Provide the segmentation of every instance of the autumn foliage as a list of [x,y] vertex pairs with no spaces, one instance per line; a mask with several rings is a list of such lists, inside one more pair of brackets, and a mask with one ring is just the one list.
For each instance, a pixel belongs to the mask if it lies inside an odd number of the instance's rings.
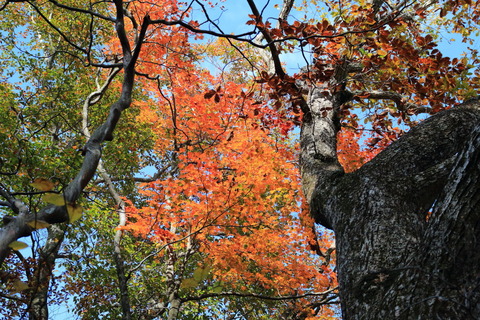
[[[371,1],[302,1],[294,4],[294,13],[281,19],[261,17],[262,13],[245,15],[244,24],[250,31],[237,35],[225,33],[208,12],[220,13],[227,2],[194,1],[189,4],[173,0],[86,3],[74,1],[35,3],[11,0],[2,5],[2,35],[0,99],[0,175],[10,180],[0,184],[2,212],[6,226],[11,220],[14,199],[21,199],[35,215],[49,205],[67,208],[66,227],[44,231],[42,242],[58,243],[55,253],[40,254],[39,238],[31,237],[32,257],[19,254],[25,244],[12,242],[10,248],[16,252],[5,261],[15,272],[0,272],[2,296],[9,309],[0,313],[12,318],[28,311],[40,286],[48,292],[49,282],[64,276],[65,283],[51,285],[58,303],[68,300],[62,290],[75,296],[74,312],[87,318],[120,317],[120,308],[109,308],[129,292],[110,280],[120,278],[130,287],[131,311],[153,317],[174,317],[191,319],[195,313],[207,318],[242,309],[242,318],[309,319],[331,319],[338,315],[335,264],[335,244],[332,234],[314,224],[300,189],[298,137],[309,97],[309,88],[320,88],[327,99],[342,91],[347,96],[338,113],[337,153],[345,172],[354,172],[423,119],[476,95],[479,88],[478,51],[473,47],[471,23],[480,16],[479,4],[469,0],[442,1],[380,2],[380,7],[374,7]],[[85,198],[66,204],[64,193],[82,165],[90,135],[108,118],[105,114],[126,86],[119,79],[134,69],[135,81],[127,106],[110,140],[104,147],[98,171],[76,196]],[[470,46],[462,57],[448,58],[437,45],[445,27]],[[280,59],[286,53],[296,53],[295,72]],[[57,256],[62,257],[61,276],[52,274]],[[32,229],[47,229],[52,225],[40,220],[29,225]],[[132,67],[122,65],[131,52],[139,54]],[[95,306],[98,295],[107,303]],[[55,257],[49,266],[46,257]]]
[[[172,50],[172,43],[181,42],[183,34],[179,33],[162,40],[162,34],[157,35],[155,45],[146,47],[143,59],[150,61],[165,56],[167,63],[162,69],[145,63],[138,68],[142,73],[163,73],[162,81],[145,83],[145,88],[154,99],[142,107],[137,119],[151,128],[155,139],[154,152],[159,158],[170,159],[176,163],[164,178],[139,185],[139,194],[145,199],[143,207],[130,202],[128,209],[128,225],[123,229],[135,236],[147,239],[160,248],[158,259],[193,247],[200,258],[188,262],[194,267],[177,276],[182,278],[180,287],[187,292],[194,292],[202,288],[206,293],[229,291],[248,293],[253,292],[276,296],[291,296],[324,291],[337,285],[330,263],[322,264],[321,251],[311,251],[312,243],[323,250],[333,245],[328,237],[317,239],[313,231],[313,222],[297,207],[301,201],[295,144],[289,136],[292,127],[266,126],[264,122],[283,124],[282,116],[266,102],[255,100],[253,84],[241,84],[226,80],[194,65],[193,61],[183,58],[192,48],[186,45],[178,46],[184,54],[181,59],[175,59],[176,53],[171,54],[162,50],[161,41],[168,41]],[[322,317],[329,313],[324,311]]]

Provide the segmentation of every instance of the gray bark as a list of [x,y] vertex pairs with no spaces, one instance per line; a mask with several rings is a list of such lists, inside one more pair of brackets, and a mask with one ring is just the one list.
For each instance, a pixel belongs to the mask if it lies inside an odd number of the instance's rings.
[[[132,319],[128,286],[128,279],[125,272],[125,264],[123,259],[121,242],[123,235],[123,230],[119,229],[116,230],[113,242],[114,249],[113,256],[115,263],[119,288],[119,299],[122,311],[122,319],[127,320]],[[118,227],[124,227],[126,224],[126,214],[125,209],[126,205],[121,196],[115,187],[110,176],[104,166],[102,161],[100,159],[97,170],[107,186],[109,192],[115,202],[117,212],[119,216],[119,222]],[[84,104],[82,112],[82,133],[89,139],[92,137],[88,127],[88,115],[89,107],[99,101],[99,100],[120,69],[114,69],[102,86],[97,85],[97,90],[88,96]]]
[[[119,229],[115,231],[114,242],[114,249],[113,256],[115,263],[119,288],[119,298],[122,311],[122,320],[128,320],[132,319],[128,286],[128,278],[125,271],[125,262],[123,257],[121,241],[123,236],[123,230]],[[119,216],[119,222],[118,227],[124,227],[126,224],[126,210],[125,212],[126,205],[120,195],[115,188],[107,172],[103,166],[102,160],[100,161],[98,171],[106,182],[111,195],[115,201],[117,208],[117,212]]]
[[[301,132],[301,163],[304,192],[309,203],[311,212],[316,221],[336,232],[337,264],[343,319],[480,319],[480,252],[479,248],[480,230],[479,156],[480,148],[480,104],[477,100],[431,117],[412,130],[354,173],[345,174],[339,167],[335,152],[335,136],[337,132],[334,119],[339,103],[338,95],[312,94]],[[433,205],[435,210],[428,220],[427,213]]]
[[[83,191],[94,175],[101,157],[103,143],[113,140],[113,133],[123,111],[130,107],[132,98],[132,93],[134,85],[135,67],[147,29],[150,23],[150,18],[146,16],[142,24],[135,48],[132,51],[124,26],[124,10],[122,0],[114,1],[116,8],[115,28],[123,51],[123,67],[124,73],[121,92],[118,100],[111,105],[106,121],[95,130],[83,148],[84,161],[76,176],[68,185],[63,193],[66,204],[75,204]],[[10,199],[6,190],[0,190],[1,194],[7,199],[11,208],[17,215],[4,220],[4,225],[0,230],[0,266],[10,251],[9,244],[19,238],[31,234],[32,230],[27,223],[38,220],[47,222],[51,224],[67,222],[69,219],[66,207],[51,205],[45,207],[36,213],[30,212],[26,206],[18,200]]]
[[48,305],[48,295],[51,284],[52,274],[55,265],[55,261],[64,238],[65,232],[60,225],[53,225],[49,227],[47,240],[44,246],[39,251],[39,255],[38,264],[34,274],[33,285],[34,283],[33,291],[29,308],[29,319],[34,320],[44,320],[48,319],[49,312]]

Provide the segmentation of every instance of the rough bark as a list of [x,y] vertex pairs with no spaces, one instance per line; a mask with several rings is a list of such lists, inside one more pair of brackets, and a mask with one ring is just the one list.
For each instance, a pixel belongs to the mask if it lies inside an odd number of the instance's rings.
[[[337,97],[321,94],[308,101],[309,112],[304,120],[301,136],[301,162],[304,191],[316,222],[334,230],[336,235],[337,263],[343,319],[479,319],[480,274],[478,270],[480,263],[479,239],[480,233],[480,196],[478,183],[480,142],[480,103],[476,100],[433,116],[412,130],[354,173],[344,174],[339,167],[334,150],[336,133],[334,119]],[[435,206],[434,213],[427,220],[427,211]]]

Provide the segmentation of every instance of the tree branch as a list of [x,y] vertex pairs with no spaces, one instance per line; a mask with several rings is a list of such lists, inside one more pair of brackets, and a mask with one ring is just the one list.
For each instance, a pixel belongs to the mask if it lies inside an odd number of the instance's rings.
[[75,12],[84,13],[94,16],[107,21],[114,22],[115,22],[115,19],[111,17],[105,16],[96,12],[76,7],[70,6],[63,4],[62,4],[55,0],[50,0],[48,1],[60,8]]
[[[81,193],[94,176],[102,153],[102,144],[113,139],[113,132],[120,117],[122,111],[128,108],[131,104],[131,97],[134,84],[135,66],[149,22],[148,16],[145,18],[135,50],[135,54],[131,55],[131,51],[124,27],[123,22],[123,9],[121,0],[116,0],[117,15],[116,30],[121,43],[124,54],[124,61],[123,65],[125,72],[119,99],[111,106],[109,114],[105,122],[96,129],[87,142],[82,151],[84,158],[82,165],[78,173],[74,179],[64,190],[64,196],[66,204],[74,204],[80,197]],[[67,210],[65,206],[48,205],[36,213],[30,213],[27,207],[19,201],[15,199],[14,204],[14,211],[18,209],[18,216],[12,217],[4,227],[0,229],[0,266],[9,252],[9,245],[12,241],[29,234],[32,230],[26,223],[37,220],[48,222],[49,224],[65,222],[69,219]]]
[[[254,0],[247,0],[252,12],[255,16],[255,18],[257,25],[256,25],[267,42],[271,53],[271,57],[273,61],[275,72],[282,80],[286,76],[281,63],[279,56],[278,50],[275,43],[267,30],[263,25],[262,17],[255,4]],[[288,13],[290,11],[285,9],[284,13]],[[290,3],[293,5],[293,2]],[[284,6],[287,4],[286,2]]]
[[253,298],[265,300],[272,300],[276,301],[283,300],[291,300],[303,298],[308,297],[318,297],[318,296],[326,298],[330,295],[334,294],[338,287],[334,287],[323,292],[317,293],[308,293],[299,295],[281,296],[268,296],[260,294],[252,293],[227,292],[215,293],[208,293],[197,296],[186,297],[181,299],[182,302],[195,301],[213,297],[225,297],[232,296],[249,298]]
[[[162,19],[156,19],[149,22],[152,24],[162,24],[167,26],[171,26],[178,25],[186,29],[195,33],[212,35],[213,36],[221,38],[227,38],[239,41],[250,42],[253,40],[249,39],[244,39],[244,37],[256,35],[254,31],[247,32],[240,34],[234,35],[236,34],[226,34],[222,32],[217,32],[209,30],[200,29],[196,28],[182,20],[175,20],[171,21]],[[261,46],[264,47],[266,46]]]
[[374,90],[375,91],[363,92],[353,92],[352,94],[362,99],[370,99],[383,100],[381,99],[390,100],[396,103],[397,110],[412,114],[429,113],[433,110],[429,107],[423,106],[419,106],[413,103],[405,102],[405,97],[395,92],[391,92]]
[[85,54],[88,55],[89,53],[86,49],[82,48],[74,43],[56,26],[46,17],[36,5],[31,2],[33,1],[27,1],[34,9],[47,24],[53,29],[71,46]]
[[[257,48],[259,53],[267,66],[268,66],[268,74],[273,75],[276,71],[275,65],[275,61],[273,58],[273,52],[268,53],[267,50],[261,48]],[[281,20],[286,20],[293,6],[294,0],[284,0],[282,8],[280,13],[278,17],[277,28],[279,28]],[[265,38],[263,33],[259,33],[253,41],[255,44],[260,45]],[[272,46],[277,46],[274,42]],[[277,56],[278,60],[280,58]]]

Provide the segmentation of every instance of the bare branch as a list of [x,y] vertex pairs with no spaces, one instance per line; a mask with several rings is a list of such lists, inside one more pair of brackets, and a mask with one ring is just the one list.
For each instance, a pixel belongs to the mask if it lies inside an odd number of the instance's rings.
[[131,57],[131,47],[125,29],[124,18],[123,5],[123,1],[119,0],[115,0],[114,2],[116,9],[116,13],[115,28],[120,42],[124,57],[124,66],[129,64]]
[[405,97],[395,92],[390,92],[374,90],[375,91],[363,92],[353,92],[354,95],[363,99],[389,100],[395,102],[396,106],[399,111],[405,112],[410,114],[431,113],[432,108],[424,106],[419,106],[413,103],[405,102]]
[[94,16],[107,21],[114,22],[115,22],[115,19],[111,17],[105,16],[94,11],[66,5],[62,4],[55,0],[50,0],[48,1],[60,8],[76,12],[90,14],[88,15]]
[[0,195],[7,200],[5,201],[7,202],[2,202],[4,203],[12,209],[17,214],[19,213],[18,209],[15,205],[15,199],[4,185],[0,183]]
[[[131,177],[127,178],[123,177],[110,177],[111,182],[122,181],[132,181],[140,183],[144,183],[153,182],[157,180],[163,175],[165,174],[170,167],[169,165],[166,166],[158,170],[153,176],[149,177]],[[96,179],[94,183],[98,184],[102,183],[106,183],[106,179]]]
[[193,296],[184,298],[181,298],[182,302],[192,301],[196,301],[212,297],[224,297],[233,296],[250,298],[254,298],[266,300],[276,300],[274,301],[283,300],[290,300],[303,298],[308,297],[323,297],[328,301],[332,300],[326,298],[331,296],[339,287],[334,287],[323,292],[317,293],[308,293],[299,295],[281,296],[268,296],[260,294],[250,293],[230,292],[212,293],[208,293],[197,296]]
[[165,25],[170,26],[178,25],[186,29],[195,33],[212,35],[213,36],[223,38],[227,38],[239,41],[250,42],[253,40],[251,39],[245,39],[244,37],[256,35],[254,31],[252,31],[236,35],[234,34],[226,34],[222,32],[217,32],[209,30],[201,29],[196,28],[182,20],[176,20],[172,21],[161,19],[154,19],[156,20],[151,20],[150,24],[161,24]]
[[279,77],[283,79],[286,75],[281,64],[279,56],[278,50],[270,34],[267,29],[263,27],[263,21],[262,17],[257,8],[253,0],[247,0],[252,12],[256,18],[257,26],[261,32],[263,36],[268,43],[268,47],[271,53],[271,57],[273,61],[275,72]]
[[82,113],[82,130],[84,134],[87,138],[90,138],[90,133],[88,127],[88,111],[89,107],[97,103],[101,98],[115,77],[121,69],[117,67],[116,69],[112,69],[109,75],[103,85],[98,87],[96,91],[91,93],[86,99],[83,106]]
[[86,49],[82,48],[73,42],[56,26],[51,22],[49,18],[45,16],[37,6],[31,1],[27,1],[34,9],[46,23],[58,33],[69,45],[82,52],[87,55],[88,55],[88,51]]
[[[274,60],[272,56],[272,52],[268,52],[268,51],[264,49],[258,48],[258,52],[268,67],[268,72],[272,76],[275,72],[275,64]],[[279,28],[281,21],[286,20],[293,6],[294,0],[284,0],[282,8],[278,18],[277,28]],[[259,33],[253,41],[255,44],[260,45],[265,38],[263,33]]]

